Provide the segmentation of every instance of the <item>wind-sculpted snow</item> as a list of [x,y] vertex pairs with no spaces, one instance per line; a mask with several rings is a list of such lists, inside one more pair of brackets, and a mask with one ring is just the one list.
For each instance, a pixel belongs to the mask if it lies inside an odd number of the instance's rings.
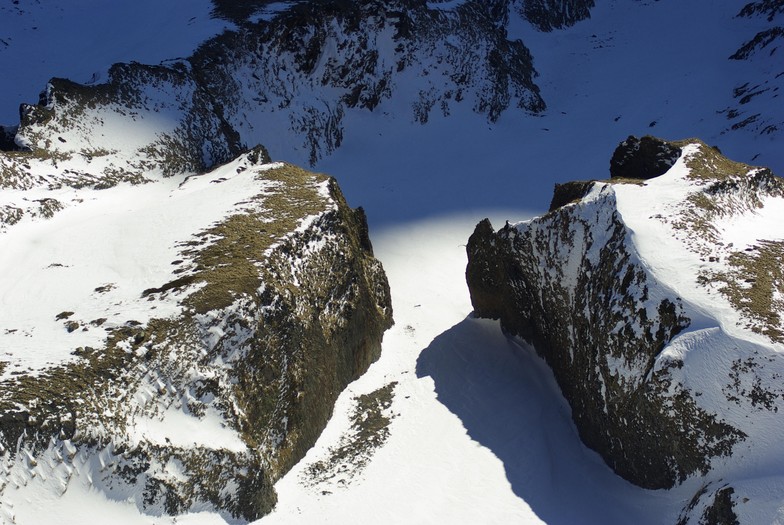
[[388,286],[380,264],[373,258],[363,211],[348,208],[334,180],[281,163],[265,164],[264,150],[256,149],[204,175],[154,176],[139,186],[120,181],[109,189],[46,187],[4,191],[5,211],[22,202],[57,197],[62,209],[45,216],[27,212],[3,223],[0,289],[2,309],[0,375],[0,521],[14,523],[14,505],[36,497],[62,498],[67,491],[99,491],[111,499],[133,502],[144,513],[156,515],[210,509],[228,518],[254,519],[270,511],[276,501],[272,483],[304,455],[328,420],[337,394],[379,357],[381,336],[392,320]]
[[669,144],[683,153],[666,173],[643,182],[624,179],[587,183],[583,195],[554,209],[542,217],[493,231],[488,221],[480,223],[469,241],[467,278],[476,315],[500,319],[505,330],[532,343],[553,369],[584,443],[597,451],[618,474],[643,487],[667,488],[693,477],[702,477],[705,487],[681,516],[683,524],[726,510],[743,517],[741,501],[752,499],[769,506],[780,500],[760,492],[761,484],[749,479],[759,464],[767,463],[766,475],[784,476],[784,467],[773,438],[784,431],[784,425],[776,415],[784,405],[782,342],[782,231],[779,225],[784,215],[784,182],[768,171],[732,162],[698,140]]

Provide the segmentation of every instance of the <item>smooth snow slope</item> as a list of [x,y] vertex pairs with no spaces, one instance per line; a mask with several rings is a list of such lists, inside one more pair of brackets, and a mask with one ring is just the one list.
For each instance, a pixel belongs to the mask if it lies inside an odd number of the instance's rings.
[[[340,397],[332,421],[307,459],[277,484],[280,500],[277,510],[259,523],[576,523],[672,523],[696,490],[692,485],[671,491],[643,491],[614,476],[598,457],[581,444],[550,373],[530,349],[517,348],[500,334],[497,324],[468,318],[471,308],[464,279],[465,243],[477,221],[490,214],[499,228],[505,218],[515,221],[546,210],[555,181],[606,177],[612,149],[629,134],[653,133],[670,139],[698,135],[736,160],[770,165],[778,174],[784,173],[784,150],[771,140],[743,130],[724,134],[727,118],[716,113],[731,103],[732,89],[759,66],[725,59],[755,32],[754,21],[732,20],[740,4],[712,0],[643,2],[599,1],[591,20],[557,33],[538,33],[523,22],[510,30],[532,50],[548,112],[535,118],[510,110],[495,125],[460,109],[448,118],[434,116],[426,126],[410,123],[410,115],[382,107],[372,114],[349,110],[342,147],[316,167],[337,177],[351,205],[366,207],[378,258],[384,263],[391,283],[397,325],[386,334],[382,359]],[[389,439],[347,487],[303,484],[303,472],[338,443],[348,427],[353,397],[376,389],[398,380]],[[69,491],[64,501],[34,500],[19,523],[42,523],[55,514],[59,523],[101,523],[116,519],[125,523],[174,523],[172,518],[140,516],[126,503],[109,501],[97,493]],[[76,56],[61,71],[41,72],[42,78],[63,74],[81,81],[104,63],[83,70]],[[178,517],[176,523],[225,523],[218,515],[203,514]],[[15,115],[18,102],[33,100],[4,95],[0,114]],[[273,158],[306,163],[304,152],[272,151]],[[2,70],[19,67],[0,49]]]
[[118,62],[158,63],[164,60],[189,56],[200,43],[232,25],[227,22],[210,18],[212,6],[210,0],[143,0],[127,1],[73,0],[58,3],[51,0],[6,0],[0,6],[0,119],[0,125],[16,125],[19,119],[18,108],[21,103],[35,103],[51,77],[63,77],[82,83],[104,82],[109,66]]

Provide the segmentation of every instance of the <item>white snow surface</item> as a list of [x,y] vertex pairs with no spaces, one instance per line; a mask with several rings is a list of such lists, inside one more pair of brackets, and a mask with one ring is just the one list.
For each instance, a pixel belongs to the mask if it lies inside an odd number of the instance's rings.
[[[717,323],[723,331],[735,337],[772,346],[783,353],[784,346],[771,343],[769,339],[740,328],[741,320],[739,313],[730,303],[728,299],[710,287],[696,285],[698,275],[703,271],[728,271],[727,257],[718,257],[719,261],[711,261],[695,251],[687,247],[671,223],[684,208],[685,197],[699,189],[699,182],[690,179],[686,159],[698,151],[699,145],[691,144],[685,148],[681,157],[666,174],[646,182],[644,186],[631,184],[612,186],[617,198],[617,207],[627,228],[631,231],[634,245],[649,271],[658,281],[665,282],[674,293],[692,305],[697,310],[688,316],[698,321],[691,326],[703,328],[703,323]],[[725,246],[733,242],[732,251],[742,250],[760,239],[777,240],[784,235],[784,198],[766,196],[762,208],[732,215],[720,237]]]
[[[540,33],[521,21],[509,30],[531,48],[548,111],[537,118],[510,110],[494,125],[458,105],[446,119],[435,112],[426,126],[411,124],[407,109],[386,101],[373,114],[347,109],[343,145],[316,167],[337,177],[351,205],[363,205],[368,215],[376,254],[385,265],[392,289],[396,325],[385,335],[382,358],[340,396],[331,422],[303,462],[277,483],[279,505],[261,524],[350,523],[672,523],[701,485],[696,478],[671,491],[646,491],[615,476],[598,456],[583,446],[550,371],[531,349],[504,338],[495,322],[473,319],[464,277],[466,241],[477,221],[489,215],[496,227],[546,210],[554,182],[605,177],[612,149],[629,134],[653,133],[668,138],[699,136],[735,160],[771,165],[779,175],[784,171],[784,150],[773,140],[744,131],[728,132],[726,117],[715,113],[730,104],[732,88],[758,73],[759,62],[727,62],[727,57],[756,32],[757,22],[733,18],[741,5],[713,0],[686,2],[630,2],[610,0],[598,3],[590,19],[562,32]],[[69,204],[56,221],[18,224],[20,233],[0,233],[0,281],[4,290],[0,331],[2,358],[33,369],[66,359],[73,348],[101,339],[101,329],[66,333],[57,313],[73,309],[75,319],[86,321],[101,317],[144,321],[150,310],[137,310],[140,290],[168,282],[176,254],[173,229],[207,225],[237,200],[201,209],[198,188],[208,179],[170,180],[149,185],[102,190],[100,201],[89,191],[57,197]],[[129,44],[125,32],[100,21],[128,19],[128,28],[144,28],[154,2],[72,2],[74,10],[31,3],[37,26],[56,38],[57,46],[2,11],[0,38],[15,36],[11,47],[0,45],[0,70],[15,72],[0,78],[0,123],[14,124],[18,102],[31,102],[50,76],[99,81],[110,62],[133,59],[147,63],[183,55],[224,24],[206,20],[207,0],[172,10],[166,30],[149,32]],[[201,524],[228,523],[224,517],[206,512],[174,517],[141,515],[134,505],[73,481],[62,496],[49,493],[35,480],[28,480],[13,506],[0,506],[0,520],[21,524],[56,523]],[[347,431],[354,397],[376,389],[397,380],[389,439],[349,485],[309,485],[302,480],[308,465],[323,458]],[[784,487],[777,434],[760,435],[765,444],[738,483],[759,497],[741,508],[743,519],[757,523],[784,522],[780,496]],[[667,240],[645,228],[624,206],[621,189],[620,205],[645,261],[672,265],[666,276],[695,309],[701,305],[716,316],[731,315],[716,296],[702,297],[677,271],[694,271],[697,263],[675,247],[669,262],[656,259]],[[727,242],[752,242],[757,228],[781,232],[781,205],[773,203],[762,213],[726,225]],[[708,340],[726,346],[728,337],[708,323],[684,334],[669,350],[696,362],[714,354],[690,351]],[[281,140],[272,157],[306,164],[307,154]],[[41,342],[38,357],[22,356],[25,329]],[[26,293],[46,306],[39,311],[17,307]],[[125,211],[147,209],[143,224],[128,223]],[[173,222],[172,196],[183,194],[183,215]],[[105,295],[93,293],[96,286],[121,283]],[[56,350],[45,343],[64,339],[74,344]],[[653,186],[663,200],[672,181]],[[98,253],[99,246],[115,253],[111,262]],[[3,190],[2,203],[23,197]],[[69,271],[78,263],[87,264],[88,272]],[[173,305],[161,300],[157,315]],[[737,337],[729,321],[721,326]]]
[[132,427],[129,431],[129,439],[131,443],[147,442],[162,446],[186,447],[198,445],[216,449],[223,449],[239,452],[245,451],[247,447],[237,432],[228,427],[222,415],[212,406],[208,406],[203,415],[198,418],[193,417],[179,408],[171,406],[158,417],[152,417],[138,416],[134,418]]
[[[64,188],[59,190],[39,189],[22,191],[6,190],[0,195],[0,202],[19,203],[46,198],[56,198],[66,206],[50,220],[25,219],[0,234],[0,304],[3,314],[0,324],[0,358],[8,364],[4,376],[23,370],[35,371],[67,361],[76,347],[100,347],[106,337],[106,331],[131,321],[145,323],[154,317],[163,318],[177,315],[182,294],[194,291],[193,287],[174,293],[142,297],[142,291],[159,287],[177,278],[175,260],[184,261],[180,252],[185,241],[220,220],[247,207],[243,202],[261,193],[272,183],[256,180],[252,170],[237,174],[237,168],[246,160],[240,159],[202,176],[178,176],[136,186],[124,184],[102,190]],[[67,321],[79,322],[79,328],[68,334],[65,325]],[[216,192],[213,187],[218,182],[224,191]],[[104,318],[103,323],[91,323]]]

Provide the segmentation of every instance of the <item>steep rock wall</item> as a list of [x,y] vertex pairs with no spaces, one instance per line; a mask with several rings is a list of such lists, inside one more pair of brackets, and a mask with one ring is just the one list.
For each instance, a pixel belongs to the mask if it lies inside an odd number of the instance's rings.
[[[707,470],[707,458],[728,452],[742,434],[699,409],[685,391],[669,392],[671,381],[667,368],[654,372],[654,361],[668,342],[690,323],[678,298],[669,293],[662,298],[660,283],[652,282],[629,243],[629,233],[614,210],[614,197],[611,192],[596,192],[577,205],[555,211],[523,228],[507,226],[495,233],[487,220],[479,224],[469,240],[467,279],[476,316],[500,319],[505,330],[532,343],[553,369],[563,393],[572,406],[573,417],[584,442],[599,453],[622,476],[648,488],[669,487],[695,471]],[[685,433],[679,421],[689,421]]]
[[583,441],[599,453],[619,475],[646,488],[667,488],[689,479],[703,477],[705,485],[682,515],[683,524],[697,521],[739,501],[755,497],[738,489],[744,482],[732,482],[733,472],[745,472],[745,462],[756,456],[776,457],[776,449],[767,449],[770,437],[782,429],[771,417],[781,408],[784,395],[777,379],[782,370],[780,280],[779,230],[759,228],[764,217],[776,217],[781,209],[784,183],[767,170],[734,163],[703,143],[693,140],[667,144],[682,153],[665,174],[646,181],[625,179],[576,183],[558,188],[549,214],[495,231],[487,220],[478,224],[468,243],[467,279],[476,316],[500,319],[504,331],[529,341],[552,368]]

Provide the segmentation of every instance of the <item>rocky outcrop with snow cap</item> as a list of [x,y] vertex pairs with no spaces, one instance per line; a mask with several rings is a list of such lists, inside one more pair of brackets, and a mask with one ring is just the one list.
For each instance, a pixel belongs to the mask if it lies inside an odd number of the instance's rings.
[[[619,179],[578,183],[562,189],[547,215],[495,231],[487,220],[479,224],[469,241],[467,277],[476,316],[499,318],[505,331],[533,343],[541,356],[549,363],[568,402],[581,438],[621,476],[643,487],[664,488],[687,482],[699,489],[681,517],[682,523],[715,522],[730,515],[748,523],[761,519],[751,509],[777,508],[782,502],[765,487],[784,478],[784,466],[776,442],[784,427],[778,411],[784,407],[784,345],[784,229],[784,181],[767,170],[733,162],[697,139],[670,143],[647,137],[644,142],[681,153],[660,176],[645,180]],[[631,137],[614,157],[629,158]],[[760,463],[771,479],[754,479]]]
[[[158,515],[212,509],[227,517],[254,519],[270,511],[276,500],[272,484],[302,457],[326,425],[339,392],[379,357],[382,333],[392,324],[388,284],[380,263],[374,259],[363,211],[349,209],[334,179],[281,163],[270,163],[263,148],[256,148],[204,174],[191,172],[164,177],[153,171],[140,181],[111,180],[107,187],[83,186],[66,170],[38,170],[31,160],[29,168],[35,176],[20,188],[6,188],[2,194],[0,273],[0,465],[0,522],[14,523],[15,504],[97,491],[111,499],[134,502],[142,512]],[[25,162],[26,156],[16,153],[0,156],[4,162]]]

